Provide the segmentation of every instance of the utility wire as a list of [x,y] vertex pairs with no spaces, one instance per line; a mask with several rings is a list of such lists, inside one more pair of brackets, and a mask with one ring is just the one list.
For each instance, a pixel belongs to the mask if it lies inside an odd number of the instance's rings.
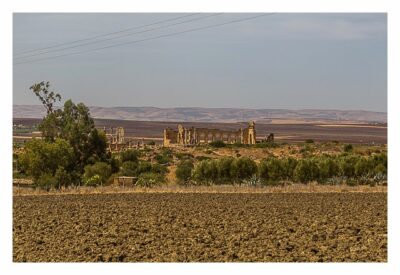
[[153,40],[161,38],[168,37],[191,32],[207,29],[221,26],[250,20],[266,16],[273,15],[276,13],[267,13],[269,14],[264,14],[246,18],[228,21],[227,22],[211,25],[186,30],[168,34],[137,40],[107,46],[96,48],[89,49],[87,50],[69,53],[48,57],[32,60],[22,62],[14,63],[16,65],[36,62],[50,59],[54,59],[74,55],[81,54],[93,51],[96,51],[109,48],[122,46],[126,45],[133,44],[145,41]]
[[161,26],[150,29],[145,30],[126,34],[109,38],[96,41],[93,41],[73,46],[66,47],[58,49],[55,49],[43,52],[15,58],[13,59],[16,60],[23,59],[41,55],[45,55],[49,53],[56,52],[58,52],[70,49],[76,48],[93,44],[96,44],[101,43],[120,38],[130,36],[137,34],[148,32],[160,29],[167,28],[178,25],[185,24],[191,22],[198,21],[207,18],[222,15],[222,13],[218,13],[220,14],[213,14],[197,18],[191,19],[184,21],[171,24],[165,26]]
[[149,24],[133,27],[117,31],[104,34],[93,36],[87,38],[56,44],[41,48],[39,48],[31,50],[24,51],[14,54],[14,56],[18,56],[23,54],[28,53],[45,50],[48,49],[55,48],[66,45],[73,44],[80,42],[91,40],[112,35],[129,31],[143,28],[168,22],[200,14],[201,13],[192,13],[194,14],[190,14],[159,21]]
[[133,35],[152,31],[160,29],[167,28],[174,26],[196,21],[211,17],[222,15],[222,13],[217,13],[219,14],[213,14],[201,17],[175,23],[163,26],[161,26],[141,31],[126,34],[113,37],[89,42],[72,46],[56,49],[51,50],[40,53],[32,54],[14,58],[14,60],[16,60],[28,58],[41,55],[45,55],[49,53],[56,52],[58,52],[70,49],[76,48],[93,44],[101,43],[112,40]]

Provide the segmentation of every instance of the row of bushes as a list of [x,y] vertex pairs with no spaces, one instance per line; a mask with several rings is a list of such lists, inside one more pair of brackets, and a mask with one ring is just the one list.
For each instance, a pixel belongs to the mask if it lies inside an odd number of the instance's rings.
[[176,177],[181,184],[187,184],[191,183],[202,184],[230,184],[247,182],[251,179],[256,182],[262,184],[275,184],[282,181],[286,181],[306,183],[312,181],[316,181],[323,184],[331,184],[345,181],[349,184],[354,184],[357,182],[364,184],[379,181],[385,181],[387,173],[387,157],[385,153],[367,157],[344,154],[340,156],[330,156],[326,155],[318,157],[311,157],[298,160],[290,157],[286,158],[282,158],[270,157],[263,160],[257,165],[253,160],[244,157],[236,158],[229,157],[211,160],[201,160],[195,167],[190,160],[181,161],[178,166],[176,172]]
[[[34,174],[34,182],[38,187],[49,190],[51,188],[59,189],[70,185],[74,182],[80,182],[80,185],[91,186],[101,186],[105,184],[111,184],[115,177],[122,176],[137,177],[136,185],[141,186],[149,186],[165,182],[165,176],[168,171],[165,161],[166,158],[170,158],[169,151],[163,152],[155,157],[153,162],[141,160],[140,152],[136,150],[128,150],[111,157],[109,162],[97,161],[86,165],[82,174],[75,175],[60,166],[58,161],[53,162],[55,166],[47,165],[41,169],[37,169],[42,173]],[[62,147],[59,140],[54,143],[55,148],[62,151]],[[66,156],[69,156],[65,153],[57,155],[64,156],[63,163],[67,163]],[[53,155],[49,155],[50,158],[55,159]],[[20,162],[25,160],[22,157]],[[31,167],[34,162],[31,161]]]

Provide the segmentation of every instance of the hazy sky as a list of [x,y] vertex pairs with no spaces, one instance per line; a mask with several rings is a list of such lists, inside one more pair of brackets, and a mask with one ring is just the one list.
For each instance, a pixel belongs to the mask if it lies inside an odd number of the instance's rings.
[[[186,15],[165,13],[153,14],[57,14],[14,14],[14,57],[14,89],[13,94],[14,104],[36,104],[40,103],[28,89],[34,82],[50,81],[54,89],[67,99],[93,106],[209,107],[278,108],[300,109],[304,108],[323,109],[357,109],[387,112],[387,14],[321,14],[279,13],[213,28],[114,47],[30,63],[15,64],[27,61],[56,56],[127,42],[134,41],[254,16],[259,14],[224,14],[163,28],[159,27],[207,16],[209,14],[200,14],[104,37],[80,42],[92,44],[70,49],[59,49],[78,45],[78,43],[17,55],[18,53],[140,26]],[[122,35],[126,37],[95,43],[91,42]],[[38,55],[24,58],[20,57],[34,54]],[[160,28],[152,31],[142,32],[153,28]]]

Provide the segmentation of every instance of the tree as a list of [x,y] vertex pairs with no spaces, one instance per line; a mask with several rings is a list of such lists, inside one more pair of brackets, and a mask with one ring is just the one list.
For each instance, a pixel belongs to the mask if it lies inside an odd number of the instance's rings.
[[39,99],[42,103],[46,110],[47,114],[48,115],[52,113],[53,111],[53,104],[61,100],[61,98],[60,94],[54,92],[49,90],[50,86],[50,84],[51,83],[42,81],[42,82],[33,85],[29,88]]
[[75,159],[73,149],[67,141],[62,139],[56,139],[54,143],[39,139],[33,139],[26,143],[25,149],[20,158],[20,162],[21,168],[27,175],[32,176],[35,181],[39,179],[41,175],[46,174],[54,176],[57,170],[62,168],[67,171],[71,171],[73,168],[73,163]]
[[60,95],[48,91],[49,84],[39,83],[35,84],[31,87],[44,105],[47,111],[47,114],[39,125],[39,129],[42,133],[45,140],[51,142],[58,138],[67,140],[73,148],[75,156],[75,168],[79,173],[83,173],[83,169],[86,164],[92,164],[98,161],[107,161],[108,157],[106,153],[107,145],[107,141],[105,133],[98,131],[95,127],[94,122],[90,115],[89,110],[83,103],[75,104],[69,99],[64,104],[63,109],[53,110],[54,98],[61,99]]

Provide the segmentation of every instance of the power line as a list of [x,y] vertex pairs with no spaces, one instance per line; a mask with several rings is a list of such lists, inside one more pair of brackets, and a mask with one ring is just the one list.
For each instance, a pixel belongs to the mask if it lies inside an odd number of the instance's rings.
[[207,29],[221,26],[250,20],[266,16],[273,15],[276,13],[267,13],[269,14],[264,14],[246,18],[228,21],[223,23],[215,24],[191,29],[158,36],[137,40],[107,46],[89,49],[87,50],[70,53],[48,57],[32,60],[22,62],[14,63],[14,65],[24,64],[29,63],[37,62],[50,59],[54,59],[68,56],[86,53],[88,52],[101,50],[109,48],[122,46],[132,44],[138,43],[151,40],[178,35],[180,34],[192,32]]
[[39,53],[29,55],[25,55],[20,57],[15,57],[14,60],[16,60],[28,58],[36,56],[43,55],[54,52],[58,52],[70,49],[76,48],[93,44],[102,43],[108,41],[113,40],[124,37],[131,36],[137,34],[148,32],[156,30],[170,27],[183,24],[200,20],[211,17],[222,15],[222,13],[217,13],[219,14],[213,14],[201,17],[175,23],[164,26],[161,26],[141,31],[126,34],[113,37],[89,42],[72,46],[60,48],[61,49],[55,49]]
[[27,53],[44,50],[61,46],[91,40],[98,38],[120,33],[133,30],[151,26],[180,19],[200,14],[201,13],[192,13],[194,14],[190,14],[159,21],[149,24],[133,27],[122,30],[95,36],[90,37],[82,39],[57,44],[45,47],[21,52],[14,54],[14,56],[16,56]]

